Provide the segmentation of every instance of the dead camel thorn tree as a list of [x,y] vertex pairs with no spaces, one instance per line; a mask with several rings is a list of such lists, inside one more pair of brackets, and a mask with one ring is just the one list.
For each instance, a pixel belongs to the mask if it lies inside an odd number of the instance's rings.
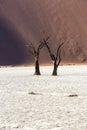
[[40,71],[39,62],[39,58],[41,49],[44,47],[44,43],[40,43],[37,48],[35,47],[33,43],[32,43],[28,45],[27,46],[31,49],[29,50],[34,57],[35,63],[35,71],[34,75],[41,75]]
[[46,39],[43,39],[43,42],[41,43],[45,44],[46,48],[47,48],[49,53],[54,66],[53,72],[52,75],[56,76],[57,74],[57,70],[59,65],[61,61],[61,48],[63,45],[65,43],[60,41],[62,40],[59,41],[60,45],[58,45],[56,53],[56,55],[52,53],[51,48],[50,48],[48,40],[50,38]]

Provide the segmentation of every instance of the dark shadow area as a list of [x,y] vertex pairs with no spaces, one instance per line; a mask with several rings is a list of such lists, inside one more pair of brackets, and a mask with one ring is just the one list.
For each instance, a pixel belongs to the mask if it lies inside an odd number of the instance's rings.
[[27,59],[27,55],[26,48],[24,44],[24,40],[22,38],[18,33],[13,25],[11,25],[9,21],[6,21],[6,19],[0,18],[0,65],[19,65],[25,63],[26,59]]

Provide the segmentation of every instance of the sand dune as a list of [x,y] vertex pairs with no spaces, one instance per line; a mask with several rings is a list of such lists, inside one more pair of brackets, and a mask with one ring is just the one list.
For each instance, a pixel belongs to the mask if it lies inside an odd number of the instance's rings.
[[[54,51],[58,42],[59,38],[63,36],[64,35],[66,35],[66,43],[63,48],[62,51],[62,55],[63,61],[70,62],[82,62],[87,60],[87,54],[86,56],[87,46],[87,19],[86,15],[87,11],[87,1],[85,0],[66,0],[68,1],[62,0],[33,0],[7,0],[1,0],[0,3],[0,48],[2,48],[4,42],[4,45],[3,52],[0,51],[0,64],[14,64],[13,61],[15,61],[15,64],[23,63],[28,62],[26,61],[31,62],[31,56],[28,56],[26,48],[25,49],[24,45],[27,41],[29,43],[30,41],[34,42],[35,45],[44,37],[49,35],[51,37],[50,39],[50,43]],[[45,54],[43,50],[42,55],[45,63],[49,62],[49,58],[46,53]],[[9,56],[7,58],[7,45],[8,47]],[[16,49],[19,53],[15,53]],[[14,50],[14,46],[16,46],[15,48]]]

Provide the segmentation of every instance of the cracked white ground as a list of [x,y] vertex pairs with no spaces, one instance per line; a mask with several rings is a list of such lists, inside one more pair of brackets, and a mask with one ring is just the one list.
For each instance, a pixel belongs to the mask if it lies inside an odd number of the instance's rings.
[[[58,76],[51,76],[52,71],[53,67],[41,67],[41,71],[42,75],[40,76],[35,76],[33,75],[34,71],[33,67],[4,68],[0,68],[0,130],[87,130],[87,66],[85,65],[83,66],[60,66],[58,69]],[[69,97],[69,95],[76,95],[78,96],[73,96]]]

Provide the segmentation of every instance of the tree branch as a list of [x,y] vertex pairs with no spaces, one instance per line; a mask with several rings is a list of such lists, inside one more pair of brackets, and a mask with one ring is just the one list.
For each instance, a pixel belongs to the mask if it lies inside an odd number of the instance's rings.
[[50,37],[49,36],[45,39],[43,39],[44,43],[48,43],[48,41]]
[[33,44],[32,42],[30,45],[29,43],[29,48],[31,48],[31,50],[35,56],[36,54],[36,50],[34,45]]
[[55,57],[50,48],[48,44],[46,42],[45,45],[47,48],[51,58],[54,62],[55,58]]
[[55,56],[53,55],[51,50],[48,44],[49,42],[48,41],[50,37],[48,35],[48,37],[44,39],[41,41],[39,42],[46,46],[46,48],[47,48],[51,58],[54,62],[55,58]]
[[60,56],[60,48],[63,46],[64,42],[63,42],[58,46],[56,55],[56,59],[57,61],[59,54]]
[[58,59],[57,67],[58,67],[61,61],[61,51],[60,49],[58,53],[59,53],[58,57],[59,55],[59,61]]
[[45,44],[44,43],[40,43],[40,45],[38,47],[37,52],[39,53],[42,48],[43,48]]

